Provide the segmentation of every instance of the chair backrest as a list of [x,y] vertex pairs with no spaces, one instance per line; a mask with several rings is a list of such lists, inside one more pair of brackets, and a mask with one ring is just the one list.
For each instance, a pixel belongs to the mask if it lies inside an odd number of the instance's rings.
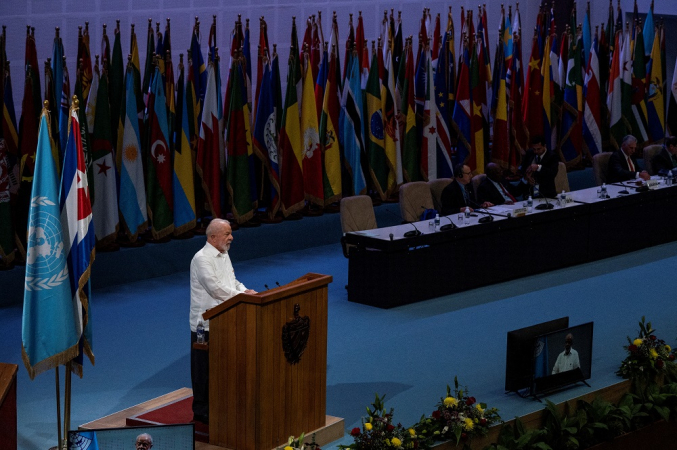
[[568,192],[570,191],[570,187],[567,173],[566,164],[560,161],[558,164],[558,171],[554,181],[555,181],[555,187],[557,194],[563,191]]
[[604,183],[606,183],[608,167],[608,162],[612,152],[603,152],[597,154],[593,156],[593,172],[596,185],[600,186]]
[[401,216],[404,222],[412,222],[419,221],[421,215],[425,209],[432,209],[434,206],[430,188],[427,182],[419,181],[417,182],[411,182],[401,185],[399,193],[399,200]]
[[428,182],[432,197],[433,201],[433,206],[438,212],[441,211],[441,195],[444,188],[450,184],[453,180],[450,178],[440,178]]
[[374,211],[372,199],[366,195],[360,195],[342,198],[340,202],[340,215],[341,225],[343,233],[354,231],[368,230],[377,228],[377,224]]
[[663,146],[659,144],[651,145],[644,147],[643,152],[643,156],[644,164],[645,168],[650,175],[657,175],[653,167],[652,161],[655,156],[660,152]]
[[479,186],[485,179],[486,178],[486,174],[480,174],[473,176],[473,177],[471,181],[475,198],[473,200],[477,202],[478,201],[477,194]]

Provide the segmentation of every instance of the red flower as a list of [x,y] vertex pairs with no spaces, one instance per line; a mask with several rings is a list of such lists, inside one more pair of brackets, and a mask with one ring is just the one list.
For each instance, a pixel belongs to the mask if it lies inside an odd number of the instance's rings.
[[480,421],[480,425],[482,425],[482,426],[486,425],[487,421],[485,418],[482,418]]
[[670,354],[669,356],[669,360],[672,361],[676,360],[675,359],[675,355],[674,354]]
[[461,439],[465,440],[467,437],[467,433],[463,432],[461,435]]
[[650,335],[650,339],[653,341],[655,341],[657,339],[655,335]]
[[395,429],[395,428],[392,424],[388,424],[386,428],[387,428],[387,431],[391,431]]
[[637,351],[637,346],[633,344],[629,346],[628,349],[631,353],[636,353]]
[[658,369],[662,369],[664,365],[664,364],[663,360],[660,360],[660,359],[656,361],[656,365]]
[[466,400],[466,405],[470,406],[474,404],[476,401],[477,400],[473,397],[468,397]]
[[361,433],[361,431],[359,427],[356,427],[352,429],[350,434],[355,437],[360,435]]
[[432,417],[435,419],[439,419],[441,415],[441,414],[439,410],[436,410],[432,412]]

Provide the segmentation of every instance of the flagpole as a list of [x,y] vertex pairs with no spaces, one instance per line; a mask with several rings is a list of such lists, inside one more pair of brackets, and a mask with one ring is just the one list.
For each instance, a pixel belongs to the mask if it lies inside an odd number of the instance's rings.
[[61,447],[62,443],[61,424],[60,400],[60,391],[59,368],[59,364],[55,368],[56,395],[57,424],[58,436],[58,447]]
[[[71,387],[72,361],[69,361],[66,365],[65,393],[64,404],[64,444],[67,443],[67,437],[70,426],[71,400]],[[64,449],[65,450],[66,446],[64,445]]]

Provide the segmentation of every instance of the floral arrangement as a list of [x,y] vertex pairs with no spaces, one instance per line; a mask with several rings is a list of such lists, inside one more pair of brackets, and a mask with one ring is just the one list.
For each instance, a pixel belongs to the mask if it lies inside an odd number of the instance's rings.
[[374,408],[367,407],[367,417],[362,419],[362,427],[354,427],[350,433],[355,442],[347,446],[341,445],[338,447],[343,450],[349,449],[354,450],[390,450],[413,449],[418,448],[418,444],[414,438],[415,434],[413,429],[406,430],[402,425],[393,423],[393,415],[394,411],[392,408],[387,413],[384,402],[385,395],[381,397],[376,393],[374,402],[371,406]]
[[455,388],[452,396],[451,389],[448,385],[446,396],[437,404],[437,408],[433,411],[430,417],[422,417],[421,421],[414,426],[417,437],[422,440],[433,441],[454,440],[457,445],[463,441],[464,447],[468,446],[471,439],[476,436],[487,436],[489,427],[501,420],[497,408],[487,408],[486,404],[477,402],[475,398],[468,395],[467,387],[463,390],[459,389],[458,379],[454,377]]
[[674,372],[677,368],[674,363],[675,357],[675,353],[665,341],[657,338],[650,322],[645,322],[645,317],[643,317],[639,323],[639,336],[633,340],[628,335],[627,339],[629,345],[623,347],[628,351],[627,357],[623,360],[619,369],[616,373],[624,378],[639,379],[646,381],[655,381],[658,375]]
[[287,444],[283,447],[279,447],[285,450],[321,450],[320,446],[315,442],[315,434],[312,435],[312,440],[310,443],[304,442],[305,434],[306,433],[302,433],[297,440],[294,436],[289,436]]

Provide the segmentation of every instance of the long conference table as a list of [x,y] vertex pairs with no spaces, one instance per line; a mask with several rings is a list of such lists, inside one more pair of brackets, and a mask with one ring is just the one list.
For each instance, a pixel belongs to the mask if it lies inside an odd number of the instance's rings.
[[[668,186],[660,179],[659,184],[648,190],[633,181],[606,186],[609,198],[599,199],[597,187],[570,192],[565,206],[560,206],[553,200],[547,201],[555,207],[548,210],[536,210],[516,218],[514,213],[523,203],[488,208],[486,214],[476,209],[468,225],[457,215],[441,217],[441,225],[453,223],[455,228],[439,232],[424,221],[345,234],[345,243],[349,245],[349,269],[348,300],[385,309],[565,267],[601,259],[677,240],[677,186]],[[416,229],[422,234],[405,238],[405,233]],[[545,199],[534,199],[534,206],[545,203]],[[485,217],[493,217],[491,222],[479,221]]]

